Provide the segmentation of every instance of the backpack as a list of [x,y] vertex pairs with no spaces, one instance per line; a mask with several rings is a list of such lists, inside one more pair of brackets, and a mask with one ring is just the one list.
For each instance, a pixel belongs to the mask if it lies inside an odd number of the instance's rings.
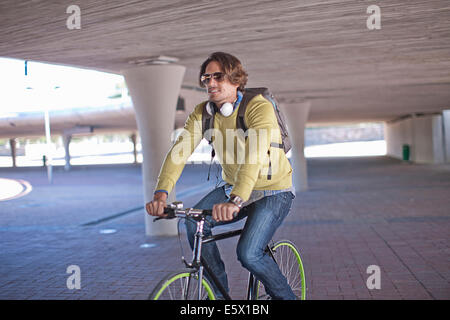
[[[244,117],[248,103],[255,97],[260,94],[266,99],[272,103],[279,127],[282,140],[281,144],[273,142],[269,143],[271,147],[282,148],[286,154],[291,149],[292,145],[289,136],[285,118],[281,110],[279,109],[278,104],[273,95],[267,88],[262,87],[260,88],[245,88],[242,99],[239,105],[238,114],[236,118],[236,129],[242,129],[245,133],[248,129],[245,123]],[[211,146],[212,142],[212,137],[205,137],[205,133],[208,129],[212,129],[214,126],[214,112],[212,115],[207,112],[205,103],[202,114],[202,136],[208,141]],[[271,180],[271,164],[269,159],[269,169],[268,180]],[[211,159],[214,158],[215,154],[214,148],[212,148]],[[208,171],[208,181],[210,174]]]

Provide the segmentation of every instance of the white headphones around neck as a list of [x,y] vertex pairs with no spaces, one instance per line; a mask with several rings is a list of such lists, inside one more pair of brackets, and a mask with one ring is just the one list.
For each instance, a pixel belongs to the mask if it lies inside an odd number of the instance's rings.
[[243,94],[238,89],[237,94],[237,99],[233,104],[229,102],[225,102],[221,107],[220,110],[214,102],[207,102],[206,109],[209,115],[214,115],[218,110],[225,117],[229,117],[233,112],[235,108],[241,101],[243,97]]
[[226,117],[230,116],[233,112],[234,108],[232,103],[228,102],[224,103],[221,107],[220,109],[218,109],[218,108],[215,103],[211,102],[208,102],[206,106],[206,109],[209,115],[213,115],[215,113],[219,110],[224,117]]

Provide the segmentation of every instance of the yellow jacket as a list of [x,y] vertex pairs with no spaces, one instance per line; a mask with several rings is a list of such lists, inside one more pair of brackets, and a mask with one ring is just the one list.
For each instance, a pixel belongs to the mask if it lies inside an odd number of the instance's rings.
[[[217,158],[222,167],[222,179],[233,186],[231,193],[237,195],[246,201],[253,190],[281,190],[290,188],[292,184],[292,169],[283,149],[270,146],[271,142],[281,144],[281,137],[278,124],[273,105],[260,94],[249,101],[244,117],[248,135],[245,139],[237,133],[236,127],[237,107],[229,117],[225,117],[218,112],[214,115],[213,145]],[[186,121],[183,131],[172,146],[166,156],[160,172],[155,190],[164,190],[170,193],[179,178],[187,160],[202,139],[202,114],[206,101],[196,106]]]

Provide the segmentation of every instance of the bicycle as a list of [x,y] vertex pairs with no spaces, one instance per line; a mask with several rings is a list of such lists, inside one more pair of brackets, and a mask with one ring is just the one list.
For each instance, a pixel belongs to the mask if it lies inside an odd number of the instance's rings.
[[[226,300],[231,300],[230,296],[201,255],[203,244],[230,238],[238,235],[242,233],[242,229],[222,233],[205,237],[203,233],[204,224],[207,216],[212,214],[212,210],[203,210],[190,208],[184,209],[182,202],[175,202],[167,206],[164,211],[168,216],[155,218],[154,221],[161,219],[170,219],[177,218],[192,219],[197,224],[197,228],[195,236],[192,262],[188,263],[183,256],[182,260],[187,268],[167,274],[156,286],[150,294],[148,299],[153,300],[215,300],[215,296],[213,288],[209,280],[204,275],[204,270]],[[295,295],[302,300],[306,299],[306,284],[303,264],[299,252],[295,245],[290,240],[281,240],[266,247],[266,253],[270,255],[278,265],[281,271],[286,278]],[[249,272],[247,291],[247,300],[260,300],[268,297],[264,290],[264,286]]]

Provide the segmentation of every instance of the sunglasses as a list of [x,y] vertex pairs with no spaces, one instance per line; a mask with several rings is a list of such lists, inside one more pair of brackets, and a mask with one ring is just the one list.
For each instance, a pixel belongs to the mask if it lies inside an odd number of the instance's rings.
[[205,85],[207,85],[210,81],[212,78],[217,81],[220,82],[222,82],[225,78],[226,74],[221,72],[216,72],[212,74],[203,74],[200,79],[201,82]]

